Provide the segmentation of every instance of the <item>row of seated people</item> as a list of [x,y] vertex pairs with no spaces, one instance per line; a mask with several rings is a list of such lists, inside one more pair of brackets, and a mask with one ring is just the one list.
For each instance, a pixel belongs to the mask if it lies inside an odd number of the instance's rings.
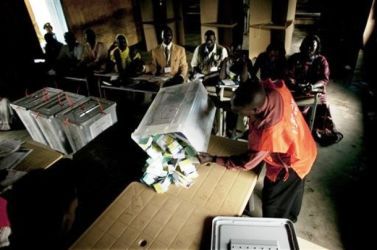
[[[319,92],[319,104],[317,109],[314,127],[314,136],[325,145],[342,140],[342,135],[335,128],[328,105],[326,88],[329,81],[330,72],[326,57],[320,54],[321,44],[319,37],[315,35],[310,35],[304,38],[300,47],[300,52],[294,54],[287,58],[284,47],[281,43],[272,42],[263,53],[259,55],[253,65],[246,52],[238,49],[228,49],[216,43],[216,37],[214,31],[208,30],[205,34],[205,42],[195,48],[191,62],[191,70],[189,75],[189,67],[187,61],[185,48],[173,43],[173,32],[169,27],[165,27],[161,32],[162,43],[151,51],[151,63],[145,64],[139,53],[130,48],[125,35],[117,35],[114,43],[107,51],[103,43],[96,40],[95,33],[90,29],[85,31],[86,43],[82,46],[77,42],[72,32],[65,33],[66,45],[62,46],[55,63],[57,69],[65,67],[70,71],[103,71],[110,68],[118,72],[121,79],[130,76],[146,73],[157,75],[167,75],[171,77],[163,86],[168,86],[182,83],[190,79],[206,76],[204,83],[208,85],[217,85],[222,79],[231,79],[236,83],[244,82],[247,78],[259,76],[261,80],[270,79],[274,80],[283,79],[296,96],[309,95],[315,92]],[[308,107],[302,109],[304,114],[308,114]],[[46,53],[49,42],[47,38]]]

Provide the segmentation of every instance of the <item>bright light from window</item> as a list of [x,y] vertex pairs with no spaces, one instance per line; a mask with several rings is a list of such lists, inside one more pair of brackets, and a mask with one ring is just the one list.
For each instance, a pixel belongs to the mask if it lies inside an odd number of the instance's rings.
[[61,5],[60,0],[29,0],[36,22],[41,34],[45,34],[46,33],[43,27],[45,23],[49,22],[52,26],[55,34],[58,41],[64,43],[64,34],[68,29]]

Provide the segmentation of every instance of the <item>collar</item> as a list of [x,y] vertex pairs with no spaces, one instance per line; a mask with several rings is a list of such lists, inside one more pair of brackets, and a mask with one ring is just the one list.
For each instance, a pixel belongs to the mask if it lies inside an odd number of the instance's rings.
[[205,45],[205,51],[209,53],[207,54],[214,53],[215,53],[217,49],[217,45],[215,42],[213,49],[210,51],[208,51],[208,49]]
[[169,51],[170,49],[171,51],[172,43],[171,41],[167,46],[164,42],[162,42],[162,43],[162,48],[165,49],[167,47]]

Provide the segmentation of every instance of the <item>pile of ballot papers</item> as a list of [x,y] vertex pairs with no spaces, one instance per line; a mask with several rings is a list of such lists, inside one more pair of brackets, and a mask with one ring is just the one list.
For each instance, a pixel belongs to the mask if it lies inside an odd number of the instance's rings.
[[193,181],[198,175],[195,165],[199,164],[196,151],[187,143],[183,140],[179,138],[179,135],[173,133],[171,134],[162,134],[141,138],[138,142],[139,146],[147,153],[149,157],[146,162],[144,173],[141,179],[142,182],[149,186],[152,186],[158,193],[162,193],[166,192],[171,184],[182,186],[188,189],[193,183]]

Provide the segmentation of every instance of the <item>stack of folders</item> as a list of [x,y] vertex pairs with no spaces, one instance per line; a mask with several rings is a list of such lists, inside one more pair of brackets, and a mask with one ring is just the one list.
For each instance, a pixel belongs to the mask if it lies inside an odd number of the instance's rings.
[[158,193],[162,193],[166,192],[171,184],[182,186],[188,189],[193,183],[193,181],[198,175],[195,164],[199,164],[196,151],[187,143],[174,134],[163,134],[141,138],[138,143],[145,151],[149,156],[146,162],[143,176],[140,180],[148,186],[152,186]]

